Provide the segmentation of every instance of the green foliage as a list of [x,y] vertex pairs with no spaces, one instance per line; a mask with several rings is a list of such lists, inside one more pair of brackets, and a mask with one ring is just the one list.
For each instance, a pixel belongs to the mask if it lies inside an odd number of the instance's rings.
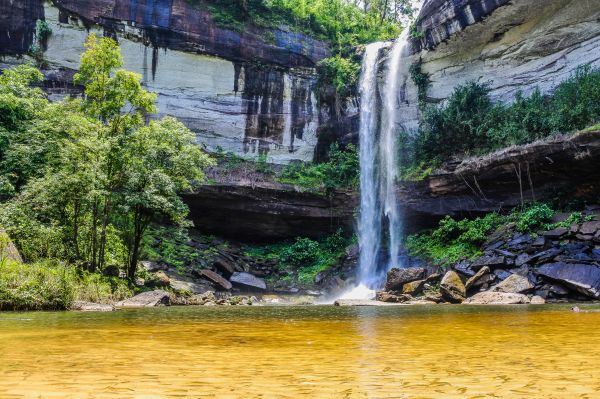
[[141,76],[121,69],[123,60],[116,42],[107,38],[99,40],[92,34],[88,38],[75,83],[84,86],[85,97],[81,100],[68,99],[49,105],[40,90],[29,86],[42,78],[38,70],[26,66],[4,71],[0,79],[0,107],[9,110],[0,121],[0,167],[3,173],[0,183],[3,196],[13,198],[0,205],[0,223],[14,239],[27,261],[51,258],[61,259],[93,271],[111,266],[120,267],[127,266],[128,277],[133,281],[147,228],[154,221],[169,221],[176,224],[184,224],[188,209],[177,194],[192,190],[195,183],[204,179],[203,169],[214,163],[195,143],[195,135],[175,118],[164,118],[146,123],[147,114],[155,111],[156,95],[145,90],[141,85]]
[[171,227],[161,226],[151,226],[144,238],[143,254],[143,258],[152,261],[166,264],[179,269],[202,262],[210,254],[189,245],[190,239],[187,229],[175,226]]
[[52,34],[53,33],[51,28],[45,20],[37,20],[36,23],[36,31],[35,29],[37,41],[38,40],[44,42],[48,40],[48,39]]
[[546,204],[533,204],[524,210],[516,210],[506,216],[494,212],[474,219],[464,219],[458,221],[448,216],[440,221],[438,228],[425,233],[408,236],[406,240],[406,247],[411,255],[423,257],[430,259],[437,265],[444,266],[455,263],[462,259],[471,259],[481,255],[481,245],[486,242],[490,234],[502,227],[509,224],[514,225],[515,229],[522,233],[532,233],[539,228],[545,228],[549,229],[555,226],[548,224],[555,212]]
[[398,35],[398,23],[392,19],[393,14],[382,12],[381,6],[370,7],[366,12],[354,4],[341,0],[187,0],[192,4],[209,10],[215,22],[219,25],[227,28],[241,31],[247,22],[267,28],[274,28],[285,27],[292,30],[305,33],[330,42],[335,46],[348,47],[392,38]]
[[109,277],[96,273],[81,272],[75,282],[75,299],[79,301],[83,301],[95,303],[113,303],[127,298],[132,296],[133,292],[129,286],[127,281],[116,277]]
[[357,188],[359,179],[359,162],[357,150],[353,145],[348,145],[343,151],[337,144],[333,144],[330,149],[329,155],[330,157],[329,161],[318,164],[306,164],[294,163],[285,167],[279,178],[280,182],[298,185],[310,189],[324,189],[329,192],[336,189],[345,188]]
[[347,238],[341,229],[334,234],[319,240],[314,240],[307,238],[298,238],[292,242],[279,243],[260,247],[246,247],[246,253],[248,256],[266,261],[276,262],[278,264],[281,281],[298,281],[299,283],[308,285],[313,284],[316,276],[320,273],[328,270],[336,265],[344,255],[346,247],[351,243],[351,239]]
[[444,106],[440,107],[430,106],[425,109],[419,133],[414,143],[416,163],[433,159],[445,160],[470,154],[480,154],[513,145],[524,144],[559,133],[567,133],[586,128],[600,120],[600,69],[594,69],[589,66],[585,66],[578,69],[574,75],[559,85],[551,96],[544,97],[537,89],[528,97],[519,92],[511,105],[494,104],[489,97],[489,87],[488,83],[472,82],[457,87]]
[[74,300],[76,291],[75,286],[76,275],[72,269],[62,264],[50,261],[28,264],[24,264],[8,260],[0,261],[0,310],[59,310],[68,309]]
[[420,58],[419,61],[412,64],[409,68],[409,72],[411,79],[417,87],[418,93],[418,98],[420,106],[422,106],[425,104],[427,97],[427,91],[430,84],[430,79],[428,74],[422,71],[422,61]]
[[321,61],[318,66],[319,80],[319,87],[323,88],[330,84],[335,88],[339,98],[345,98],[355,91],[357,86],[360,72],[360,64],[350,59],[335,55]]
[[515,222],[517,230],[523,233],[531,231],[536,228],[544,226],[544,224],[550,221],[555,212],[547,204],[534,204],[524,211],[515,215]]

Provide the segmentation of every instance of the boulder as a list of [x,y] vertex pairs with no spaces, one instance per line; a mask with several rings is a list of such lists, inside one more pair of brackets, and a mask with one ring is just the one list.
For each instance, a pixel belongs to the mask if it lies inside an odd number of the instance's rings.
[[463,301],[466,295],[466,289],[464,284],[457,273],[454,271],[448,271],[444,276],[441,282],[440,287],[440,291],[444,299],[450,302],[459,303]]
[[466,290],[479,287],[485,284],[493,282],[495,280],[495,276],[491,272],[489,266],[484,266],[472,277],[468,279],[465,285]]
[[71,305],[71,310],[77,311],[88,312],[110,312],[115,310],[113,305],[95,303],[83,301],[76,301]]
[[471,267],[471,263],[469,261],[463,260],[454,265],[453,268],[455,271],[467,277],[471,277],[475,275],[476,271]]
[[504,256],[484,255],[474,261],[471,267],[476,270],[477,270],[485,266],[487,266],[492,269],[504,266],[506,262],[506,258]]
[[543,236],[549,239],[559,239],[563,237],[569,233],[570,229],[569,229],[561,227],[543,233]]
[[471,297],[466,299],[462,304],[473,305],[503,305],[522,304],[526,304],[531,303],[529,299],[526,295],[514,293],[496,292],[488,291],[478,293]]
[[159,271],[155,273],[150,277],[150,278],[145,281],[145,285],[152,287],[168,287],[170,284],[170,280],[166,273],[163,271]]
[[600,221],[593,221],[589,222],[583,223],[579,230],[580,233],[584,235],[593,235],[600,230]]
[[203,294],[209,292],[214,292],[214,287],[207,282],[205,283],[192,281],[191,279],[175,278],[170,278],[170,286],[173,290],[178,291],[183,291],[191,293],[195,295],[199,294]]
[[381,302],[392,303],[403,303],[413,299],[414,298],[410,295],[395,291],[378,291],[376,294],[376,300]]
[[263,291],[267,289],[266,284],[264,280],[249,273],[243,272],[234,272],[230,278],[230,282],[239,287],[248,290],[258,290]]
[[503,269],[497,269],[493,271],[494,275],[500,280],[504,280],[509,277],[512,273],[509,272]]
[[419,295],[423,290],[423,288],[427,280],[417,280],[412,282],[404,284],[402,288],[402,294],[405,294],[413,296]]
[[414,268],[392,268],[387,274],[387,278],[385,286],[385,291],[401,291],[404,284],[419,280],[425,279],[427,273],[425,268],[416,267]]
[[600,299],[600,268],[592,265],[584,264],[570,264],[562,262],[557,262],[544,265],[537,270],[538,274],[543,277],[563,284],[575,290],[584,295],[598,299]]
[[169,293],[162,290],[156,290],[152,291],[144,292],[133,297],[119,302],[114,305],[117,307],[128,308],[153,307],[165,305],[167,306],[170,305],[170,300]]
[[231,282],[230,282],[215,272],[208,269],[204,269],[199,272],[200,276],[210,281],[215,284],[219,288],[226,291],[231,290],[232,286]]
[[223,257],[220,257],[215,260],[214,265],[214,266],[226,276],[230,276],[234,273],[236,272],[235,264],[228,259],[227,259]]
[[530,303],[533,305],[538,305],[545,304],[546,302],[544,298],[536,295],[531,298]]
[[529,292],[535,288],[533,284],[529,280],[527,276],[522,276],[518,274],[513,274],[507,278],[494,287],[493,286],[492,291],[498,292],[511,293],[517,293],[521,294]]

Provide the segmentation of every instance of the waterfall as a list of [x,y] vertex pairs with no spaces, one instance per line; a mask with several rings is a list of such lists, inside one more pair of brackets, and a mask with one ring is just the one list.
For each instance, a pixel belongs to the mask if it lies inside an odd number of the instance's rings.
[[[405,29],[401,36],[395,41],[389,53],[385,71],[385,79],[381,89],[381,103],[378,98],[377,81],[379,54],[385,43],[374,43],[367,46],[362,67],[360,83],[360,94],[361,98],[359,142],[360,148],[360,213],[358,223],[358,231],[360,255],[359,260],[358,286],[343,295],[342,299],[364,299],[373,297],[375,289],[381,288],[387,270],[392,267],[402,267],[400,257],[402,222],[396,194],[395,185],[398,174],[398,138],[401,119],[397,112],[399,101],[401,78],[408,76],[408,66],[402,62],[403,54],[409,41],[408,29]],[[385,269],[380,268],[380,254],[384,234],[384,226],[387,226],[387,264]]]

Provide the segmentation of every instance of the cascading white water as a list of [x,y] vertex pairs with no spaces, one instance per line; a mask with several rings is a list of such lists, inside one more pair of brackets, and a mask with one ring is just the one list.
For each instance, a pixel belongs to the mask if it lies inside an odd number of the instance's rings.
[[382,112],[378,112],[377,70],[378,56],[385,43],[375,43],[368,45],[363,61],[360,85],[361,104],[360,111],[360,182],[361,198],[358,230],[360,254],[359,261],[358,286],[343,295],[341,299],[366,299],[374,297],[374,290],[381,287],[386,271],[379,272],[378,263],[379,253],[382,246],[383,219],[387,225],[388,239],[388,269],[392,267],[402,267],[400,257],[402,222],[396,196],[395,185],[398,173],[398,150],[399,118],[397,114],[401,78],[408,76],[408,68],[402,61],[402,56],[407,47],[409,36],[407,29],[395,42],[390,52],[386,67],[386,74],[382,91]]
[[382,179],[381,188],[382,192],[381,197],[384,215],[387,219],[389,239],[388,246],[388,268],[395,267],[400,267],[400,256],[402,225],[395,187],[399,167],[398,154],[399,117],[398,113],[400,89],[399,85],[401,77],[408,75],[408,68],[402,60],[403,53],[407,47],[410,32],[406,28],[402,34],[395,42],[390,53],[387,66],[387,70],[383,92],[383,102],[380,145],[381,179]]

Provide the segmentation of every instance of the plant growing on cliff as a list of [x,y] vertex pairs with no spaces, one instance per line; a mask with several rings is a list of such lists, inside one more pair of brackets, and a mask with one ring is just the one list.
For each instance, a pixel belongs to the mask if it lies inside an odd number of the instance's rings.
[[[426,162],[431,159],[446,160],[452,157],[460,157],[470,154],[480,154],[513,145],[524,144],[560,133],[567,133],[586,128],[600,120],[600,69],[585,66],[579,68],[570,78],[558,85],[552,94],[545,96],[537,89],[528,96],[518,92],[512,104],[494,103],[490,97],[490,87],[488,83],[472,82],[457,87],[443,106],[430,106],[425,109],[419,132],[413,144],[416,162]],[[420,77],[414,80],[424,82]]]
[[345,149],[341,149],[338,144],[333,144],[330,148],[328,161],[320,164],[312,164],[294,163],[289,165],[284,168],[279,178],[280,182],[298,185],[312,190],[324,189],[327,193],[336,189],[351,188],[357,188],[359,179],[359,161],[357,151],[355,145],[348,145]]

